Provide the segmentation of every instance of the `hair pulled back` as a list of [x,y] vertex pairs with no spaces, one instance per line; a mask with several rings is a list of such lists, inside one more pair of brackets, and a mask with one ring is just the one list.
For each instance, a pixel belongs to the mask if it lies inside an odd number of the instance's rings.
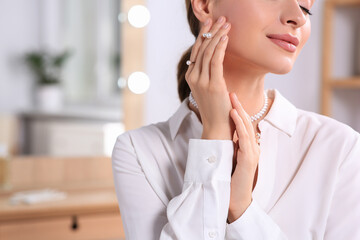
[[[181,102],[187,97],[189,96],[191,90],[190,89],[186,81],[185,76],[188,66],[185,62],[190,59],[191,52],[193,47],[193,44],[182,56],[178,64],[177,72],[178,92],[179,97]],[[186,7],[187,13],[187,18],[192,34],[197,38],[199,34],[200,30],[200,23],[194,14],[191,3],[191,0],[185,0]]]

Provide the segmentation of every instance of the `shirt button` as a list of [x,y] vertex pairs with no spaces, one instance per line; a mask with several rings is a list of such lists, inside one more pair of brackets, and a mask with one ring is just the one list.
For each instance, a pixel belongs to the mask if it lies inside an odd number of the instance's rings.
[[216,238],[217,236],[217,232],[215,231],[211,231],[208,233],[210,238]]
[[215,163],[216,161],[216,157],[214,156],[212,156],[207,159],[209,163]]

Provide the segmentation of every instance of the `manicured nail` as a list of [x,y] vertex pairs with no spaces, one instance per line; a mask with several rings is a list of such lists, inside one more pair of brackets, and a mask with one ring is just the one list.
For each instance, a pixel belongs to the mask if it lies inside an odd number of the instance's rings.
[[210,23],[210,19],[207,19],[204,24],[205,26],[209,24]]
[[223,22],[224,18],[222,15],[218,20],[218,24],[219,23]]
[[230,26],[230,23],[227,23],[223,25],[223,28],[226,29]]
[[228,36],[227,38],[227,35],[225,35],[221,37],[221,41],[223,41],[227,40]]

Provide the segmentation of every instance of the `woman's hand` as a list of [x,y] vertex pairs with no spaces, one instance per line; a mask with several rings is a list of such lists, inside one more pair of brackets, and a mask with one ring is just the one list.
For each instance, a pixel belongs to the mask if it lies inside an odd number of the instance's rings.
[[[199,110],[203,127],[202,139],[222,139],[233,140],[234,126],[230,117],[231,103],[229,99],[229,95],[223,73],[223,63],[225,52],[228,42],[227,34],[231,27],[230,23],[226,23],[225,17],[221,17],[213,24],[210,18],[201,29],[198,37],[194,45],[191,53],[190,60],[195,63],[190,65],[186,73],[185,78],[199,107]],[[208,39],[201,36],[208,32],[212,33],[212,38]]]
[[231,117],[235,124],[238,140],[235,146],[234,155],[236,155],[235,168],[231,180],[231,191],[228,218],[230,223],[236,220],[243,214],[250,204],[252,200],[252,193],[254,186],[257,183],[254,181],[260,154],[260,148],[256,140],[255,133],[250,117],[245,111],[241,105],[235,93],[231,93],[230,97],[233,108],[230,113]]

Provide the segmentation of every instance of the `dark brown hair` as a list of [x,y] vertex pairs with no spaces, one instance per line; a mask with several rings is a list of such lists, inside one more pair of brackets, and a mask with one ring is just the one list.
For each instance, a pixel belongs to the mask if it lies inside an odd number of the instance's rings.
[[[178,64],[177,72],[178,90],[178,94],[181,102],[187,97],[188,97],[190,93],[190,89],[186,81],[185,76],[188,67],[186,63],[186,61],[190,59],[191,51],[193,46],[191,46],[182,56]],[[200,30],[200,24],[194,13],[192,9],[191,0],[185,0],[186,7],[187,13],[187,18],[192,34],[197,38],[199,34]]]

